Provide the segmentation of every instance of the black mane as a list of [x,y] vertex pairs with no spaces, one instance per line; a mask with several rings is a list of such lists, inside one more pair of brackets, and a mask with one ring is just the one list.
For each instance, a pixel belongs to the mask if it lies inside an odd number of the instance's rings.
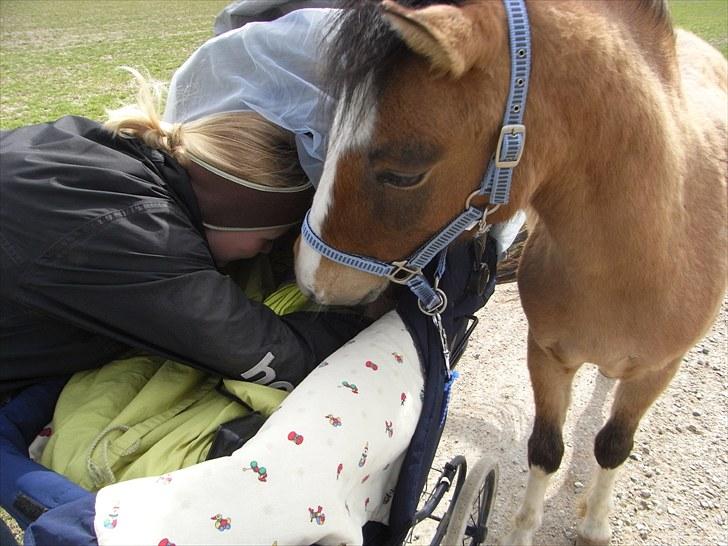
[[[351,103],[352,95],[359,84],[370,78],[376,94],[381,92],[393,69],[408,51],[404,43],[383,17],[379,2],[375,0],[341,0],[342,11],[333,27],[331,40],[325,52],[327,62],[325,74],[325,85],[329,94],[347,105]],[[459,4],[463,0],[397,0],[400,5],[410,7],[422,7],[434,4]]]

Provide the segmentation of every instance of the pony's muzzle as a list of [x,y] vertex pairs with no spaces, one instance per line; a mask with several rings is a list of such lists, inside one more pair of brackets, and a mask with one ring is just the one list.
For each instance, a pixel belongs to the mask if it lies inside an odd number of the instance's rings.
[[320,255],[299,237],[294,246],[296,280],[302,292],[313,299],[318,303],[325,305],[354,305],[370,303],[375,300],[386,288],[389,282],[386,278],[363,272],[334,262]]

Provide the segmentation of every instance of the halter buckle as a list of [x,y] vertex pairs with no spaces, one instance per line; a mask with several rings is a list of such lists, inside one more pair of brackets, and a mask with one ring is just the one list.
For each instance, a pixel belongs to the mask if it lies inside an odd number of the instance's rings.
[[409,268],[407,261],[395,261],[390,263],[395,269],[385,277],[390,281],[399,284],[406,284],[415,276],[423,274],[421,268],[409,266]]
[[[526,129],[524,124],[511,124],[509,125],[504,125],[501,129],[497,145],[495,156],[495,166],[500,169],[507,168],[512,168],[518,165],[521,159],[525,142],[525,135]],[[501,156],[504,140],[506,136],[514,136],[518,134],[524,135],[522,141],[518,147],[516,159],[511,160],[502,160]]]

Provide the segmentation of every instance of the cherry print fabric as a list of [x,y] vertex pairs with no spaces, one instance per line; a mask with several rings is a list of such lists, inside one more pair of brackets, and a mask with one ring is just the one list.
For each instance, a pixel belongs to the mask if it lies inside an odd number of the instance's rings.
[[150,545],[179,546],[194,544],[219,545],[362,544],[362,527],[368,520],[386,523],[401,462],[420,416],[423,376],[417,350],[399,315],[394,310],[380,319],[320,364],[282,403],[254,438],[230,456],[216,459],[161,476],[126,481],[103,488],[97,494],[95,528],[100,546],[146,544]]

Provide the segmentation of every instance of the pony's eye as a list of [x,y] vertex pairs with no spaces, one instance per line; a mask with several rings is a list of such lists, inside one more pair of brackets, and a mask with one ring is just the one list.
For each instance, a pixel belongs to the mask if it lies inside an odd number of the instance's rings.
[[385,171],[380,173],[376,174],[376,181],[381,184],[384,184],[399,188],[404,188],[414,186],[424,179],[425,173],[421,173],[416,175],[409,175],[401,174],[389,171]]

